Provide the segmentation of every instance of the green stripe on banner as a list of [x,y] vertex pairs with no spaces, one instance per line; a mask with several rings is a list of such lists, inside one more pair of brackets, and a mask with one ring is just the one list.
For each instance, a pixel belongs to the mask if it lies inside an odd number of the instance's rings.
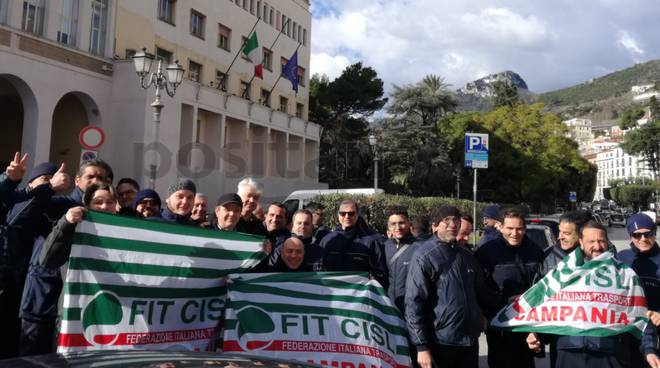
[[[74,257],[70,259],[69,269],[80,270],[85,270],[124,274],[184,278],[196,278],[209,279],[220,278],[231,272],[221,270],[201,268],[193,268],[145,264],[118,262],[113,262],[95,259]],[[236,270],[228,270],[234,272]]]
[[188,288],[172,288],[156,287],[134,286],[88,283],[66,283],[64,286],[64,293],[72,295],[93,295],[102,290],[106,290],[116,293],[119,297],[128,298],[148,298],[177,299],[192,298],[190,299],[209,297],[222,296],[226,294],[226,286],[200,289]]
[[131,217],[113,215],[87,210],[83,219],[96,223],[147,230],[169,233],[169,234],[186,235],[202,237],[213,239],[253,242],[262,242],[266,237],[234,232],[219,231],[206,229],[173,223],[152,221]]
[[344,317],[357,318],[378,323],[391,333],[397,335],[406,336],[406,330],[397,326],[391,325],[380,318],[372,314],[358,311],[318,306],[306,306],[290,304],[270,303],[260,303],[253,301],[235,301],[230,299],[227,304],[227,309],[232,308],[238,310],[246,306],[257,306],[269,312],[282,313],[296,313],[319,314],[333,316],[340,316]]
[[81,315],[82,309],[78,307],[74,307],[70,308],[63,308],[62,313],[62,317],[61,315],[62,320],[74,321],[78,321],[81,320]]
[[292,277],[292,273],[281,273],[260,277],[243,280],[239,278],[231,279],[235,284],[274,282],[292,282],[313,285],[323,286],[348,290],[369,291],[381,296],[386,297],[388,296],[383,288],[372,285],[361,285],[334,279],[328,279],[318,277],[349,276],[362,276],[366,278],[369,274],[365,273],[328,272],[307,272],[303,273],[295,273],[296,276],[301,274],[301,278]]
[[368,297],[359,297],[347,295],[323,295],[305,292],[290,290],[264,285],[257,285],[249,283],[232,284],[232,290],[237,292],[246,293],[258,293],[269,294],[286,297],[310,300],[318,300],[331,302],[333,301],[337,301],[362,304],[376,309],[387,315],[400,317],[400,313],[395,308],[383,305]]
[[404,345],[397,345],[395,350],[397,355],[402,355],[406,356],[409,355],[409,347]]
[[164,243],[159,243],[129,239],[114,238],[97,236],[92,234],[84,233],[75,233],[73,239],[73,244],[80,245],[84,245],[108,249],[132,251],[150,253],[164,255],[171,255],[193,257],[215,259],[235,260],[258,259],[265,257],[265,252],[257,252],[239,251],[188,246],[184,245],[176,245]]

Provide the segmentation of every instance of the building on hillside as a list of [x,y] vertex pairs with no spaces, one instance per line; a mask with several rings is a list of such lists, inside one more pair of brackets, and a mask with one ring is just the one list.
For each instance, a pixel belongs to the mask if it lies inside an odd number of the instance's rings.
[[562,122],[568,127],[567,137],[571,138],[577,142],[579,146],[579,151],[582,153],[586,153],[589,149],[590,145],[594,138],[594,134],[592,132],[592,121],[588,119],[576,118],[568,120]]
[[616,147],[604,149],[597,153],[596,158],[596,164],[598,168],[596,190],[594,200],[598,200],[603,199],[603,189],[610,187],[609,182],[615,179],[630,179],[643,178],[654,179],[653,173],[646,168],[646,164],[638,157],[626,154],[618,144]]
[[[162,194],[175,177],[192,177],[198,184],[198,189],[213,198],[221,193],[235,190],[237,182],[245,176],[253,176],[266,184],[266,198],[280,198],[297,188],[318,188],[318,158],[321,127],[307,120],[311,24],[309,0],[256,1],[155,0],[151,1],[112,0],[0,0],[0,89],[0,107],[9,120],[10,133],[0,139],[9,142],[0,146],[0,160],[19,148],[32,153],[35,161],[67,162],[70,172],[78,164],[81,152],[77,134],[86,124],[102,127],[106,133],[105,142],[97,154],[113,166],[116,178],[130,175],[146,186],[149,182],[147,168],[154,158],[153,88],[145,90],[140,87],[131,58],[135,51],[144,48],[165,64],[178,60],[185,70],[185,78],[172,99],[161,91],[161,100],[164,106],[160,120],[157,151],[159,162],[156,187]],[[263,52],[263,79],[253,78],[254,64],[240,53],[244,40],[250,36],[253,25],[258,36],[258,46]],[[291,82],[280,76],[282,67],[297,50],[299,89],[294,93]]]

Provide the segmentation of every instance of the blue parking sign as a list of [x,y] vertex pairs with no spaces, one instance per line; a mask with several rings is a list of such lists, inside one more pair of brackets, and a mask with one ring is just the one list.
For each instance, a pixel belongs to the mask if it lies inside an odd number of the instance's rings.
[[489,139],[488,134],[476,133],[465,133],[465,167],[470,168],[488,168]]

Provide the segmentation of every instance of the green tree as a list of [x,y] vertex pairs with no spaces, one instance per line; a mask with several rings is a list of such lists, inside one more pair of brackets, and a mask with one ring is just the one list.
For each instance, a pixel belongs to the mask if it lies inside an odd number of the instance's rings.
[[622,147],[624,151],[630,155],[641,157],[649,169],[654,173],[657,178],[660,173],[660,119],[653,119],[642,126],[632,130],[625,135]]
[[377,75],[376,71],[369,67],[363,67],[360,62],[347,67],[338,78],[332,81],[326,76],[314,75],[310,80],[310,110],[309,119],[322,126],[319,169],[320,167],[319,179],[334,188],[361,186],[369,186],[371,179],[367,174],[371,169],[371,154],[366,138],[369,132],[369,123],[367,118],[384,106],[387,101],[383,96],[383,82]]
[[493,108],[506,107],[513,107],[520,103],[519,93],[517,88],[512,82],[506,81],[498,81],[492,84],[493,94],[492,102]]
[[619,123],[621,129],[629,129],[637,126],[637,121],[643,117],[645,113],[643,109],[631,109],[625,111],[622,115],[620,121],[620,125]]
[[387,190],[393,193],[420,195],[436,195],[445,194],[443,182],[451,179],[452,172],[447,173],[448,160],[446,139],[436,129],[437,121],[457,106],[448,85],[440,76],[428,75],[415,85],[395,86],[391,95],[391,104],[386,108],[391,117],[380,120],[376,127],[383,142],[382,149],[385,162]]
[[656,95],[652,96],[651,97],[649,101],[649,110],[651,119],[657,120],[660,113],[660,105],[657,100]]

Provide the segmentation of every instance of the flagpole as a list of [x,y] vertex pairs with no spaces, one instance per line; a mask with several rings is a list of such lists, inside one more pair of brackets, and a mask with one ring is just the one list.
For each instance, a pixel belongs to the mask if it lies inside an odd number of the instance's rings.
[[244,41],[243,41],[241,46],[233,59],[225,73],[225,75],[216,88],[217,89],[221,89],[222,85],[224,85],[225,79],[229,76],[229,72],[240,54],[245,46],[245,45],[249,39],[250,36],[255,29],[260,20],[258,17],[257,20],[248,34],[248,38]]
[[[269,97],[271,96],[272,92],[281,78],[282,77],[282,73],[281,70],[278,78],[273,86],[269,92]],[[298,43],[298,45],[293,54],[291,55],[295,55],[301,45],[301,43]],[[296,95],[297,97],[297,91],[295,91]]]
[[[287,20],[281,28],[281,29],[276,38],[268,49],[272,52],[274,46],[283,32],[285,28],[286,24],[287,24],[292,20],[289,18],[287,18]],[[252,77],[249,81],[248,83],[251,87],[251,84],[255,77],[255,75],[254,73]],[[270,61],[273,62],[273,60]]]

